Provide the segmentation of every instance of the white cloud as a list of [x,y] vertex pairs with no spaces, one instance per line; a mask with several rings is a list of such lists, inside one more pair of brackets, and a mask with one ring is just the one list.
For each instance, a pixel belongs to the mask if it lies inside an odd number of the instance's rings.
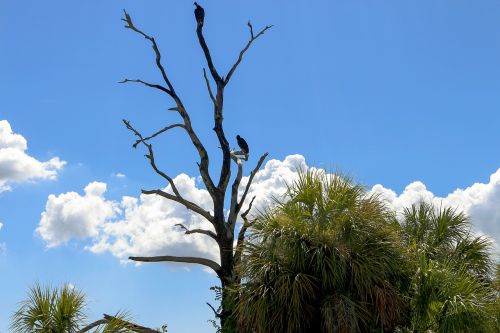
[[[86,187],[84,195],[72,192],[49,196],[48,202],[37,231],[50,248],[74,239],[89,239],[86,249],[95,253],[108,252],[121,259],[125,259],[129,256],[175,255],[207,257],[218,261],[218,253],[216,244],[211,238],[201,235],[187,235],[174,224],[183,223],[189,228],[202,228],[214,230],[210,224],[181,205],[158,196],[142,195],[138,198],[124,196],[119,203],[105,198],[106,184],[93,182]],[[495,237],[496,241],[500,242],[500,168],[491,178],[488,184],[475,184],[464,190],[458,189],[444,198],[437,197],[420,182],[413,182],[399,195],[381,185],[374,186],[371,191],[379,193],[397,210],[423,199],[455,206],[466,211],[471,217],[478,230]],[[263,209],[272,203],[272,198],[282,196],[286,189],[286,184],[296,179],[298,170],[306,170],[308,167],[302,155],[290,155],[282,161],[270,159],[255,177],[247,198],[247,204],[254,195],[256,196],[252,212]],[[197,203],[206,210],[212,210],[211,199],[207,191],[193,178],[181,174],[174,179],[179,190],[187,199]],[[249,178],[243,178],[240,190],[241,194]],[[170,186],[164,190],[170,192]]]
[[0,231],[2,229],[3,225],[0,221]]
[[[79,239],[90,238],[92,243],[85,248],[95,253],[109,252],[121,259],[136,255],[147,256],[167,254],[172,255],[201,256],[218,260],[216,244],[212,239],[202,235],[187,235],[175,224],[182,223],[189,228],[201,228],[210,229],[211,225],[179,204],[166,200],[161,197],[150,195],[141,195],[140,198],[125,197],[119,202],[105,199],[106,184],[94,182],[88,185],[83,196],[75,192],[63,193],[58,196],[50,195],[39,225],[37,232],[47,243],[49,247],[56,246],[72,239]],[[212,205],[208,191],[195,187],[195,179],[182,174],[175,178],[177,188],[185,198],[195,202],[205,209],[210,210]],[[166,187],[165,191],[170,191],[170,187]]]
[[106,184],[98,182],[92,182],[86,186],[84,190],[85,194],[82,196],[75,192],[71,192],[60,194],[59,196],[49,195],[46,205],[45,210],[42,214],[39,226],[36,230],[47,243],[48,247],[53,247],[66,242],[73,238],[80,239],[99,236],[101,226],[109,220],[113,218],[119,213],[115,203],[104,198],[104,194],[106,190]]
[[[291,183],[298,178],[298,170],[305,170],[309,167],[306,164],[304,156],[296,154],[287,156],[283,161],[275,160],[277,159],[270,160],[265,164],[264,168],[259,171],[254,178],[250,189],[248,193],[246,203],[248,204],[253,196],[257,196],[252,207],[252,212],[261,211],[273,203],[273,198],[279,198],[286,192],[286,183]],[[239,191],[241,196],[248,181],[249,177],[243,177]],[[243,211],[247,208],[243,207]]]
[[403,207],[409,206],[423,200],[435,203],[438,207],[440,205],[453,207],[469,215],[474,226],[475,231],[486,235],[494,239],[497,245],[500,244],[500,168],[496,172],[491,175],[488,183],[476,183],[464,189],[458,189],[443,197],[436,196],[426,188],[422,182],[417,181],[409,184],[401,194],[397,195],[393,190],[387,189],[379,184],[374,186],[371,191],[379,194],[397,211],[401,211]]
[[27,141],[22,135],[14,133],[8,121],[4,120],[0,120],[0,192],[11,190],[10,184],[46,179],[55,179],[66,162],[62,161],[57,157],[55,157],[46,162],[42,162],[26,154],[27,146]]

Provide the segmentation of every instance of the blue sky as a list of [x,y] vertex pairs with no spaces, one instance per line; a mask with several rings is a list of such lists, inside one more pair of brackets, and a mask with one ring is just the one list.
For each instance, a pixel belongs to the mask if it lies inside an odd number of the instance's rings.
[[[149,168],[141,150],[131,149],[134,139],[121,122],[124,117],[147,134],[177,120],[167,109],[173,103],[156,91],[138,86],[116,84],[125,77],[160,82],[151,49],[144,39],[123,28],[122,11],[125,7],[139,27],[157,38],[168,73],[192,115],[193,125],[213,156],[213,169],[217,168],[219,149],[213,131],[210,103],[202,76],[204,58],[196,40],[192,1],[21,1],[0,0],[0,120],[5,120],[0,148],[17,149],[21,160],[37,168],[12,177],[12,166],[20,161],[0,156],[0,241],[0,332],[7,332],[8,318],[33,282],[58,284],[69,281],[88,293],[92,317],[128,308],[139,323],[155,327],[167,322],[172,332],[210,332],[211,310],[204,304],[213,298],[208,288],[218,282],[214,276],[196,267],[122,264],[123,256],[139,250],[153,252],[163,250],[190,251],[191,245],[172,237],[169,244],[147,240],[155,231],[132,231],[137,240],[120,248],[116,229],[132,230],[142,215],[161,208],[168,219],[189,218],[184,211],[162,207],[158,201],[123,202],[123,197],[139,198],[140,189],[166,186]],[[274,164],[268,164],[254,191],[264,197],[290,175],[295,164],[331,169],[340,168],[371,188],[383,193],[395,208],[422,197],[457,205],[477,220],[478,231],[498,237],[500,218],[500,149],[500,2],[496,1],[395,1],[220,1],[201,2],[206,11],[205,34],[219,72],[227,72],[248,37],[246,22],[251,19],[255,29],[271,23],[275,26],[253,45],[226,90],[225,131],[231,139],[240,134],[249,142],[252,155],[246,170],[252,168],[261,153],[268,151]],[[183,133],[174,131],[156,142],[158,161],[173,177],[183,173],[196,178],[196,155]],[[204,200],[204,193],[197,182],[178,176],[191,196]],[[194,243],[198,251],[210,253],[209,243]],[[27,151],[22,146],[17,133],[27,141]],[[61,212],[68,206],[74,207],[66,215]],[[41,229],[43,212],[47,219]]]

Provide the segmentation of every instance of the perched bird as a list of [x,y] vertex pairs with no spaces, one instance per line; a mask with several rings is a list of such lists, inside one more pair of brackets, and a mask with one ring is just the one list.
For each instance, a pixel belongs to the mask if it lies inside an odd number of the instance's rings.
[[204,22],[204,18],[205,14],[203,7],[202,7],[196,2],[194,2],[194,4],[196,7],[196,8],[194,12],[195,16],[198,26],[202,26]]
[[249,147],[247,143],[241,136],[237,135],[237,141],[238,145],[243,153],[246,155],[248,155],[249,151]]

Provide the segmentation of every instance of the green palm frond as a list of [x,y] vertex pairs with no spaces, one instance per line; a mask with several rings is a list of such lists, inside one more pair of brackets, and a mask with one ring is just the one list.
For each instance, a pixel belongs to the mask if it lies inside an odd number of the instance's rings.
[[368,195],[363,186],[356,184],[348,177],[342,174],[328,175],[323,172],[310,170],[301,173],[295,183],[288,185],[286,199],[278,202],[276,207],[257,216],[251,229],[240,269],[243,277],[243,283],[235,292],[238,296],[236,311],[239,317],[242,332],[321,332],[355,332],[370,327],[393,328],[401,321],[404,310],[400,290],[409,287],[409,277],[401,263],[404,253],[398,240],[394,214],[388,210],[377,196]]
[[51,333],[66,332],[70,333],[77,332],[79,327],[83,322],[86,317],[83,312],[86,302],[84,295],[67,284],[60,289],[48,286],[43,287],[38,283],[28,291],[27,299],[21,302],[19,310],[15,312],[12,318],[11,331],[18,333]]
[[129,314],[125,312],[120,312],[113,316],[95,322],[86,326],[84,322],[87,318],[85,312],[87,302],[84,293],[70,285],[66,284],[59,288],[48,286],[43,287],[36,282],[35,286],[29,289],[26,299],[20,303],[19,309],[13,314],[10,328],[13,333],[77,333],[81,331],[99,333],[118,333],[135,332],[132,329],[134,325],[129,322]]
[[410,329],[419,332],[433,331],[442,332],[488,332],[492,317],[488,313],[489,304],[495,302],[489,275],[492,265],[490,253],[492,244],[490,240],[481,236],[475,237],[471,235],[471,225],[468,217],[455,209],[447,207],[436,207],[430,203],[422,202],[404,210],[401,221],[400,238],[408,248],[408,254],[413,267],[414,274],[411,283],[412,288],[410,294],[412,324]]

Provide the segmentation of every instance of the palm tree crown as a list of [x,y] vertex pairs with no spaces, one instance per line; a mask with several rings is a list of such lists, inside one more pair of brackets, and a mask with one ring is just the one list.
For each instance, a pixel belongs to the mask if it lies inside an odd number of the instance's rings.
[[356,332],[375,327],[390,330],[403,320],[405,310],[400,292],[408,287],[408,278],[401,258],[403,254],[397,239],[395,217],[376,196],[368,195],[364,188],[341,174],[329,175],[316,171],[308,171],[300,174],[299,179],[288,188],[287,200],[278,202],[276,207],[258,216],[253,223],[250,237],[245,250],[245,256],[240,268],[243,279],[242,285],[238,288],[236,309],[242,332]]

